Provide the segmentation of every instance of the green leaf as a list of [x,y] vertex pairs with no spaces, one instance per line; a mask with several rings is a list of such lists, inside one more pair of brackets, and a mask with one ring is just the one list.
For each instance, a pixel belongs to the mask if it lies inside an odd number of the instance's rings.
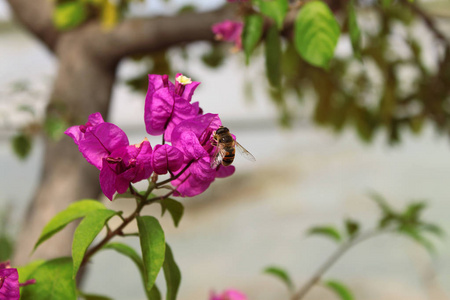
[[423,246],[430,254],[434,254],[436,249],[435,248],[433,244],[433,243],[423,236],[417,228],[410,226],[401,226],[398,230],[399,233],[404,235],[410,238],[414,241]]
[[58,30],[68,30],[72,29],[76,27],[85,21],[87,17],[87,11],[85,5],[81,2],[78,1],[74,2],[67,2],[59,4],[55,7],[53,14],[53,22],[55,26]]
[[105,296],[93,294],[89,294],[79,293],[79,295],[80,297],[86,300],[113,300],[112,298]]
[[295,21],[294,38],[296,48],[299,54],[308,62],[313,65],[327,69],[330,61],[333,56],[336,45],[340,35],[340,31],[339,26],[334,16],[327,5],[320,1],[310,1],[312,2],[307,2],[299,12]]
[[426,203],[424,202],[417,202],[409,205],[408,205],[406,209],[402,215],[405,220],[412,222],[416,222],[418,221],[420,217],[420,213],[426,208]]
[[85,253],[87,249],[94,239],[100,232],[105,225],[108,220],[118,212],[111,210],[94,210],[86,215],[84,219],[79,224],[75,231],[74,236],[72,247],[73,267],[73,278],[75,278],[79,268],[83,260]]
[[348,22],[350,38],[352,46],[355,56],[359,59],[361,59],[361,32],[360,30],[357,22],[357,18],[355,10],[355,5],[354,0],[350,0],[348,4],[347,10],[348,16]]
[[445,236],[445,233],[443,229],[438,226],[434,224],[428,223],[421,223],[421,230],[424,231],[429,232],[441,238]]
[[243,46],[246,57],[246,62],[248,65],[250,56],[253,51],[258,43],[262,35],[263,29],[263,19],[260,15],[256,14],[246,15],[244,22],[243,36],[242,40]]
[[98,201],[86,199],[87,200],[81,200],[70,205],[66,210],[62,211],[55,216],[53,218],[44,228],[37,242],[34,247],[33,251],[43,242],[48,239],[56,233],[63,229],[67,224],[79,218],[83,217],[90,212],[96,210],[102,209],[106,209],[104,205]]
[[280,88],[281,86],[281,43],[279,35],[277,30],[275,26],[271,26],[268,31],[265,40],[265,44],[266,74],[268,78],[269,82],[273,87]]
[[[132,248],[126,244],[114,242],[115,243],[110,243],[105,245],[101,250],[107,249],[111,249],[116,251],[128,257],[134,262],[138,269],[140,273],[144,285],[145,287],[145,277],[143,261],[137,252]],[[154,285],[151,291],[148,291],[144,288],[148,300],[160,300],[161,296],[157,287]]]
[[23,292],[20,299],[23,300],[76,300],[77,298],[75,281],[72,277],[72,259],[69,257],[62,257],[45,262],[38,266],[28,277],[36,279],[36,284],[34,284],[23,287]]
[[176,300],[176,298],[180,284],[181,280],[181,273],[174,259],[171,249],[167,243],[166,245],[165,254],[165,258],[164,262],[163,267],[164,274],[167,286],[167,291],[166,300]]
[[379,194],[375,192],[370,192],[369,195],[370,198],[377,203],[383,214],[384,215],[393,215],[394,213],[393,209],[391,208],[385,198]]
[[340,299],[345,300],[352,300],[355,298],[349,288],[340,282],[332,280],[328,280],[323,283],[325,287],[326,287],[333,291]]
[[285,283],[289,290],[292,291],[294,287],[291,279],[288,273],[283,269],[279,267],[271,266],[272,267],[268,267],[264,270],[264,274],[265,273],[272,275],[276,277]]
[[17,268],[19,276],[19,282],[24,282],[30,279],[32,279],[30,276],[39,266],[46,262],[45,260],[35,260],[24,266],[19,267]]
[[336,242],[340,242],[342,239],[341,235],[337,229],[333,226],[318,226],[310,229],[308,232],[311,235],[322,235],[330,238],[336,241]]
[[276,0],[268,1],[260,0],[259,2],[258,0],[258,5],[261,11],[261,13],[271,18],[275,21],[278,28],[279,31],[283,28],[283,24],[284,20],[289,8],[289,4],[287,0]]
[[178,201],[171,198],[167,198],[160,201],[160,202],[162,209],[162,217],[165,213],[167,209],[171,215],[175,226],[178,227],[178,225],[183,215],[184,211],[184,206]]
[[32,139],[30,136],[23,133],[20,133],[11,138],[11,142],[14,153],[21,159],[25,159],[30,153],[32,148]]
[[56,116],[52,115],[54,116],[47,116],[44,123],[44,129],[47,134],[52,140],[57,141],[64,135],[64,131],[67,129],[68,125],[60,116]]
[[12,258],[10,257],[12,256],[14,247],[13,246],[13,242],[11,238],[7,235],[6,234],[2,234],[1,236],[0,234],[0,261],[5,261]]
[[359,223],[355,221],[350,219],[346,219],[345,221],[345,225],[347,233],[350,238],[352,238],[358,233],[359,229]]
[[163,264],[165,257],[165,240],[164,233],[157,219],[151,216],[137,216],[137,221],[143,260],[144,264],[145,286],[147,290],[151,290],[155,282],[157,276]]

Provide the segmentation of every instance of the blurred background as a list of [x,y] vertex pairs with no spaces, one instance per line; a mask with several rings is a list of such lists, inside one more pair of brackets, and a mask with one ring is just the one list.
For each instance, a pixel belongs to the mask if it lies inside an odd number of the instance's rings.
[[[131,143],[137,143],[147,136],[153,145],[160,142],[144,132],[143,112],[148,73],[182,73],[201,83],[194,96],[205,112],[217,113],[243,146],[257,158],[254,164],[237,155],[235,161],[236,173],[229,178],[216,180],[205,193],[197,197],[180,199],[185,206],[185,214],[178,229],[174,227],[170,217],[164,216],[161,222],[183,276],[179,299],[195,300],[207,299],[210,291],[234,288],[244,291],[252,300],[287,299],[288,293],[279,281],[262,272],[266,266],[276,265],[287,269],[297,286],[306,281],[337,247],[333,240],[306,235],[311,226],[326,224],[342,228],[345,217],[357,220],[362,230],[376,227],[380,217],[379,207],[368,197],[371,192],[380,193],[393,208],[402,209],[412,201],[425,201],[424,219],[432,221],[448,232],[450,228],[450,204],[448,182],[450,175],[449,123],[450,55],[448,43],[450,28],[450,1],[415,1],[412,5],[396,0],[389,9],[374,1],[358,1],[358,21],[363,33],[362,59],[355,58],[348,35],[344,29],[328,71],[312,67],[293,54],[287,37],[283,43],[282,88],[277,89],[266,75],[264,47],[257,48],[247,67],[243,53],[231,53],[228,45],[203,38],[125,57],[110,71],[117,74],[107,109],[108,121],[115,123],[128,134]],[[0,192],[0,261],[12,257],[13,245],[28,253],[32,248],[20,247],[21,232],[37,204],[30,205],[42,187],[46,147],[61,140],[71,140],[60,133],[76,120],[85,120],[87,115],[73,116],[48,110],[47,105],[53,101],[63,58],[52,42],[41,42],[29,32],[21,17],[14,18],[15,1],[0,2]],[[436,247],[435,255],[430,255],[424,247],[406,237],[386,234],[366,241],[353,248],[325,274],[325,278],[337,278],[351,288],[356,299],[434,299],[450,299],[450,244],[448,239],[431,239]],[[114,299],[144,300],[139,273],[127,259],[114,252],[105,251],[94,258],[84,280],[84,290],[110,296]],[[129,18],[160,15],[177,16],[221,9],[225,1],[157,1],[129,2],[114,26]],[[329,291],[318,286],[305,299],[338,299]],[[125,199],[109,202],[103,195],[102,200],[110,209],[133,210]],[[344,14],[346,1],[334,1],[332,8],[339,21]],[[138,250],[138,238],[127,238],[127,242]],[[149,207],[148,214],[160,215],[159,208]],[[132,224],[128,230],[134,233],[136,225]]]

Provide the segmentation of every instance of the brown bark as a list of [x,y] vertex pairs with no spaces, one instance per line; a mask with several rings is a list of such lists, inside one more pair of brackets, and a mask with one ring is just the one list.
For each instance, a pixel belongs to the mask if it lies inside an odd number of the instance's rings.
[[[96,23],[91,21],[70,32],[59,33],[51,24],[51,1],[43,0],[7,0],[19,21],[27,28],[59,58],[59,65],[47,113],[62,115],[73,124],[85,123],[89,114],[100,111],[106,119],[115,77],[116,66],[120,60],[128,55],[151,51],[179,44],[201,40],[213,40],[213,35],[210,30],[212,24],[230,16],[230,9],[220,9],[216,11],[203,13],[189,13],[181,16],[126,20],[111,30],[105,31]],[[71,139],[65,137],[57,142],[46,140],[45,147],[44,167],[39,188],[29,207],[17,244],[13,264],[20,265],[36,258],[46,259],[61,256],[70,255],[73,226],[42,244],[31,258],[29,255],[45,224],[58,212],[66,208],[71,202],[85,198],[97,198],[100,192],[97,169],[86,162]]]

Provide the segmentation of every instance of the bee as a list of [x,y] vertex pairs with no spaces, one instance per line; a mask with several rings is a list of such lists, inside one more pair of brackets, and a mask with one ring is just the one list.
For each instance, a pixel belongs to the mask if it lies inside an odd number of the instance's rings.
[[221,164],[224,166],[230,166],[234,160],[236,147],[243,156],[243,157],[251,161],[255,161],[255,157],[235,140],[227,127],[220,126],[217,130],[213,132],[213,136],[212,145],[216,147],[212,156],[211,164],[211,168],[215,168]]

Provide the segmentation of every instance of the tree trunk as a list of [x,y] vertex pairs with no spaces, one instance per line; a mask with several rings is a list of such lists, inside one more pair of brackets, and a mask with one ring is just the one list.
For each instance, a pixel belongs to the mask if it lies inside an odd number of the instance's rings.
[[[99,171],[93,166],[86,162],[71,138],[65,136],[57,142],[47,139],[45,143],[45,154],[43,171],[39,188],[25,216],[25,222],[17,241],[15,255],[13,259],[14,265],[22,265],[35,258],[51,258],[70,255],[72,235],[74,227],[72,226],[63,231],[43,244],[30,256],[32,250],[44,226],[55,214],[64,209],[74,201],[85,198],[97,198],[101,192],[98,181]],[[56,51],[60,59],[59,68],[47,113],[48,115],[57,114],[69,120],[74,124],[84,124],[91,113],[100,112],[106,120],[114,80],[117,62],[109,63],[91,55],[82,40],[78,38],[84,36],[80,31],[79,34],[69,34],[59,41]]]

